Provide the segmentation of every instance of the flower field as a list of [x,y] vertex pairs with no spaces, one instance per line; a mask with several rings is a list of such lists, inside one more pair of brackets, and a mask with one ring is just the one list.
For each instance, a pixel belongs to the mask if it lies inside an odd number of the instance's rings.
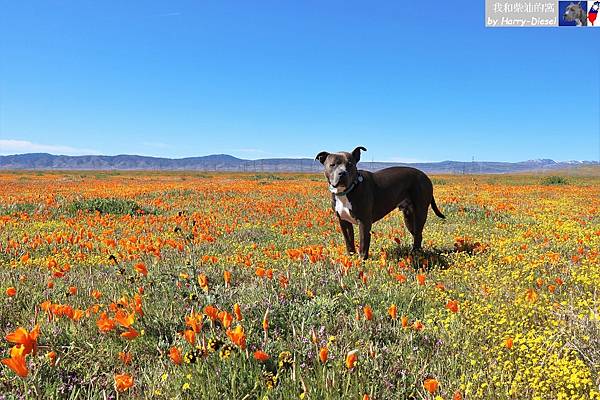
[[424,252],[413,255],[409,252],[411,240],[398,211],[374,225],[369,261],[347,256],[324,178],[320,175],[115,172],[0,172],[0,325],[2,361],[0,380],[0,398],[114,398],[293,399],[600,399],[600,178],[580,176],[554,183],[539,176],[432,176],[437,204],[448,219],[430,217],[424,232]]

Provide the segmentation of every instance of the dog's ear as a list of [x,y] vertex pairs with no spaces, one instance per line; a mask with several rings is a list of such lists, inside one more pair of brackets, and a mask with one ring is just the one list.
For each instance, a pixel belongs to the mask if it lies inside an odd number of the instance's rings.
[[367,151],[367,149],[361,146],[357,147],[352,151],[352,156],[354,159],[357,164],[360,161],[361,151]]
[[330,153],[325,151],[321,151],[323,152],[318,153],[315,159],[319,161],[322,164],[324,164],[326,159],[329,155]]

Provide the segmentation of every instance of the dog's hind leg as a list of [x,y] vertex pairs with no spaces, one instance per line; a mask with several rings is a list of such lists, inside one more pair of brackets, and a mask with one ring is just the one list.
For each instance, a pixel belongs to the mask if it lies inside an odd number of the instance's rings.
[[417,251],[421,249],[422,243],[422,233],[427,217],[427,211],[423,212],[422,210],[411,207],[411,209],[403,209],[404,222],[407,228],[413,237],[413,242],[412,251]]
[[406,209],[401,209],[403,214],[404,222],[407,229],[413,237],[413,244],[415,240],[415,223],[414,212],[411,211],[413,210],[408,209],[404,208]]
[[428,213],[426,208],[424,209],[419,209],[415,210],[415,230],[413,247],[413,251],[420,250],[422,245],[422,234],[427,218]]
[[415,229],[416,225],[414,209],[412,202],[408,199],[404,199],[398,206],[399,210],[402,211],[405,225],[407,229],[413,237],[413,251],[414,249],[414,244],[416,240],[415,234],[417,229]]

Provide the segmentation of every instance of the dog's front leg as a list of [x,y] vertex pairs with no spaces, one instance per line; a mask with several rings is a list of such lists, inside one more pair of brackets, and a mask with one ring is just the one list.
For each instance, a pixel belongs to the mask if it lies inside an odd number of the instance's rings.
[[365,222],[361,220],[359,223],[360,248],[360,255],[362,259],[367,259],[368,257],[370,242],[371,234],[370,230],[372,225],[371,222]]
[[356,250],[355,248],[354,235],[354,231],[352,223],[349,222],[338,217],[340,225],[344,238],[347,251],[349,255],[355,254]]

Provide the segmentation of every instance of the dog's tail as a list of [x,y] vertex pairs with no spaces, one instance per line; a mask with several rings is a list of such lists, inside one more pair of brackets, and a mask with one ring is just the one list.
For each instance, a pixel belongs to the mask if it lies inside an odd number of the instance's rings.
[[440,218],[445,219],[445,217],[438,208],[435,201],[434,197],[432,195],[431,207],[435,214]]

